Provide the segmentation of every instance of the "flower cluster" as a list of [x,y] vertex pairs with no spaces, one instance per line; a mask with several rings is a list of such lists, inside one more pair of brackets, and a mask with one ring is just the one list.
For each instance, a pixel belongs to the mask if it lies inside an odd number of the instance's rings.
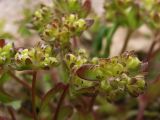
[[[45,6],[42,6],[40,9],[35,12],[33,21],[33,25],[36,31],[38,31],[42,39],[43,40],[50,43],[51,44],[57,43],[61,45],[61,46],[65,46],[69,41],[71,37],[78,35],[83,32],[83,31],[87,29],[87,22],[85,19],[79,18],[78,19],[78,15],[74,14],[72,14],[64,16],[59,16],[61,17],[55,15],[49,8]],[[51,12],[48,12],[49,11]]]
[[[87,64],[83,65],[78,69],[76,70],[76,74],[79,78],[93,83],[92,85],[96,85],[98,84],[99,87],[98,88],[96,87],[100,93],[104,95],[108,101],[112,101],[117,100],[123,96],[126,95],[127,91],[130,95],[135,96],[137,96],[143,92],[145,88],[145,84],[144,75],[142,74],[141,73],[140,69],[142,64],[136,56],[131,52],[129,53],[127,52],[119,56],[108,59],[97,59],[97,64]],[[84,86],[87,87],[91,87],[91,84],[89,84],[87,83],[88,86]],[[78,82],[77,86],[79,84]]]
[[58,61],[55,57],[52,49],[49,45],[42,44],[38,44],[36,47],[29,49],[22,49],[21,51],[21,49],[16,53],[15,58],[15,62],[16,68],[20,70],[29,69],[48,69],[50,68],[58,65]]
[[[105,6],[104,6],[106,10],[106,17],[108,21],[115,21],[121,24],[126,25],[132,28],[133,29],[138,27],[143,23],[148,23],[146,24],[150,26],[148,27],[154,27],[159,28],[160,26],[158,22],[160,20],[160,16],[159,14],[160,10],[159,7],[160,5],[159,0],[124,0],[106,0]],[[117,17],[118,17],[118,19],[114,19]]]
[[68,43],[71,37],[75,36],[81,33],[82,33],[82,31],[86,30],[87,26],[86,21],[83,19],[78,19],[78,16],[77,16],[73,14],[70,15],[65,17],[64,16],[61,20],[55,19],[53,20],[51,24],[47,24],[44,31],[41,34],[42,39],[51,43],[59,42],[59,43],[63,45]]
[[75,13],[78,14],[79,17],[86,17],[88,14],[90,10],[90,4],[89,0],[85,0],[84,4],[82,1],[83,0],[53,0],[53,4],[55,11],[58,11],[58,13],[70,15],[69,14],[73,13],[71,14]]
[[11,63],[12,57],[13,57],[15,52],[14,51],[13,44],[8,44],[4,45],[4,46],[0,48],[0,66],[2,66],[7,65]]
[[144,20],[148,23],[149,23],[151,27],[156,28],[160,28],[159,19],[160,21],[160,1],[158,0],[144,0],[139,3],[140,6],[143,10],[142,16],[143,15],[142,17],[144,17]]
[[65,55],[65,56],[64,60],[68,68],[68,69],[73,70],[74,70],[78,68],[84,64],[88,62],[88,57],[87,53],[84,49],[80,49],[75,53],[77,54],[72,54],[70,53]]

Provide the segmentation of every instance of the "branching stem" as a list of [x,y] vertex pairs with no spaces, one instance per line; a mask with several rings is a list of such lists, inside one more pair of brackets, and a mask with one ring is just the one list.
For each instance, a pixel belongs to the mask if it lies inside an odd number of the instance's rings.
[[13,80],[15,80],[19,83],[23,85],[23,86],[31,91],[31,87],[28,83],[23,80],[22,80],[15,75],[15,74],[10,71],[8,72],[11,77],[15,79]]
[[56,108],[55,113],[52,120],[57,120],[58,119],[58,115],[60,110],[60,108],[62,104],[62,102],[63,102],[69,87],[69,85],[66,85],[64,88],[64,89],[58,103]]

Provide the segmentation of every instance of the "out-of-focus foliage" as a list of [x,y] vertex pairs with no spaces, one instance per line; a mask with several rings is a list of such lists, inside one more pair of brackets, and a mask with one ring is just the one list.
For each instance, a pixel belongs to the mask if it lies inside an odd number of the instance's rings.
[[6,23],[5,20],[0,20],[0,39],[12,39],[13,38],[13,34],[12,36],[9,32],[5,32],[4,30],[5,26]]

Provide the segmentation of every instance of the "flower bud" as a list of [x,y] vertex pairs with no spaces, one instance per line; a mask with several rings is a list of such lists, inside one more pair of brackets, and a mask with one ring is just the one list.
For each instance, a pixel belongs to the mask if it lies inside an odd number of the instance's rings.
[[72,64],[76,65],[75,64],[76,60],[76,56],[75,56],[72,54],[67,54],[66,56],[65,54],[65,59],[64,59],[68,67],[69,68],[74,66]]
[[108,93],[109,92],[113,89],[112,88],[109,83],[110,82],[106,80],[102,80],[100,83],[100,88],[104,91]]
[[117,90],[113,90],[110,92],[105,94],[108,94],[106,95],[106,99],[110,102],[114,102],[117,101],[123,97],[124,97],[125,93],[124,91],[120,89],[115,89]]
[[78,19],[77,15],[73,14],[70,14],[68,18],[65,19],[70,23],[68,24],[72,24]]
[[11,44],[7,44],[5,45],[1,48],[0,49],[0,65],[5,65],[10,63],[11,62],[11,58],[12,58],[14,54],[13,45]]
[[78,21],[74,22],[73,26],[76,28],[76,32],[79,33],[80,33],[80,32],[85,30],[87,25],[86,26],[86,21],[83,19],[79,19]]
[[134,70],[138,68],[140,64],[141,63],[137,57],[132,57],[130,55],[126,62],[128,70],[129,69]]
[[96,64],[98,64],[98,59],[99,58],[95,57],[93,59],[92,57],[91,63]]

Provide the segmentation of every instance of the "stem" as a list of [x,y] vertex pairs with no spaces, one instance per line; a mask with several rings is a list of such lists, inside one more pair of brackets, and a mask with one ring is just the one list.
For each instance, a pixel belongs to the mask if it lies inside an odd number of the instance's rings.
[[132,34],[132,30],[128,30],[127,35],[124,42],[121,52],[121,55],[124,51],[125,53],[126,48],[127,48],[130,38]]
[[40,113],[48,103],[49,101],[52,97],[54,95],[58,92],[65,88],[65,85],[61,83],[58,83],[55,87],[51,89],[43,96],[40,108]]
[[91,99],[89,107],[88,112],[91,112],[93,108],[94,103],[98,94],[98,91],[96,91],[95,94]]
[[153,41],[153,43],[152,43],[150,48],[148,52],[147,60],[149,61],[150,60],[154,49],[157,42],[158,41]]
[[69,85],[66,85],[64,88],[64,89],[59,101],[55,111],[55,113],[52,120],[57,120],[58,119],[58,115],[60,110],[60,108],[62,104],[62,102],[63,102],[69,87]]
[[147,61],[151,61],[149,60],[151,59],[153,54],[154,54],[154,49],[157,43],[158,45],[160,41],[160,36],[158,31],[157,30],[154,36],[155,37],[152,43],[148,52]]
[[10,71],[8,72],[11,77],[15,79],[13,80],[15,80],[21,84],[26,88],[30,90],[31,92],[31,87],[28,83],[23,80],[22,80],[15,75],[13,75],[15,74]]
[[33,116],[31,112],[22,107],[23,108],[19,108],[21,109],[18,111],[26,116],[30,117],[31,119]]
[[35,71],[33,71],[33,75],[32,84],[32,112],[34,120],[38,120],[38,118],[36,110],[36,103],[35,105],[36,99],[36,80],[37,72]]
[[147,99],[145,95],[141,95],[138,100],[139,104],[139,108],[136,120],[143,120],[144,119],[143,116],[144,118],[144,113],[147,103],[146,99],[147,101]]
[[8,111],[10,115],[12,120],[16,120],[16,118],[14,114],[13,109],[12,107],[8,107]]
[[76,37],[73,37],[73,49],[77,49],[79,45],[78,46],[78,41]]

